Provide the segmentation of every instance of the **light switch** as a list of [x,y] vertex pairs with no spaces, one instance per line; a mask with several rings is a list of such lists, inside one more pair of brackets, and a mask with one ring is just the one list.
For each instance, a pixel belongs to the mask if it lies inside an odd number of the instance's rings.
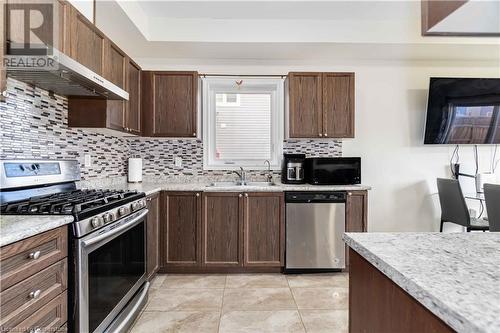
[[174,163],[176,168],[181,168],[182,166],[182,158],[177,156],[177,157],[174,158]]
[[84,166],[87,167],[91,167],[92,165],[92,156],[89,154],[85,154],[84,157]]

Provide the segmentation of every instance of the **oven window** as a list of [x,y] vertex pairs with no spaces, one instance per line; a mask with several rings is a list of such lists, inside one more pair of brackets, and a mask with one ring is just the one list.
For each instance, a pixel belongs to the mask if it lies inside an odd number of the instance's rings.
[[89,331],[93,332],[113,309],[118,303],[145,272],[144,222],[141,223],[92,252],[88,255],[89,275]]

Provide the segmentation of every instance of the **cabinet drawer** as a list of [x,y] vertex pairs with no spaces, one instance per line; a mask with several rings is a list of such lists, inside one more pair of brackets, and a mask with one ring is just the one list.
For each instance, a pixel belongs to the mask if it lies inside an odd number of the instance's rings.
[[67,236],[66,227],[60,227],[9,245],[2,247],[0,252],[0,292],[27,278],[62,259],[67,256]]
[[0,329],[5,330],[17,325],[41,307],[46,304],[52,299],[67,289],[67,258],[52,265],[30,277],[5,290],[0,293],[0,305],[1,321]]
[[64,292],[45,305],[28,318],[11,330],[15,332],[53,332],[57,330],[67,322],[67,293]]

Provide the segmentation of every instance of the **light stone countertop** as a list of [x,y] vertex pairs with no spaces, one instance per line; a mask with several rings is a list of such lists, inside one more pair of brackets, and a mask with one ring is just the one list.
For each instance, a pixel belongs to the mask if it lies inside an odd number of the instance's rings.
[[70,223],[74,221],[73,215],[54,215],[50,216],[42,215],[0,215],[0,247],[10,244],[15,242],[47,231]]
[[500,332],[500,233],[346,233],[344,237],[345,242],[353,249],[438,317],[458,332]]
[[[144,192],[148,195],[159,192],[163,190],[170,191],[242,192],[265,192],[298,191],[335,191],[368,190],[372,188],[362,185],[340,186],[314,186],[306,184],[302,185],[287,185],[277,182],[275,186],[236,186],[214,187],[207,186],[212,182],[212,179],[201,177],[182,177],[170,179],[159,179],[157,182],[150,178],[141,183],[127,183],[124,176],[112,178],[99,179],[81,182],[78,185],[79,188],[95,188],[125,190],[136,190],[140,192]],[[57,215],[53,216],[37,215],[4,215],[0,217],[0,246],[4,246],[66,224],[73,222],[73,217],[68,215]]]
[[[111,189],[132,190],[136,190],[140,192],[144,192],[148,195],[164,190],[165,191],[189,191],[212,192],[273,192],[296,191],[345,191],[366,190],[370,190],[372,187],[361,185],[346,185],[318,186],[306,184],[300,185],[289,185],[278,183],[273,186],[227,186],[219,187],[209,186],[210,182],[175,183],[161,180],[157,182],[153,182],[149,181],[140,183],[128,183],[114,184],[107,187]],[[99,185],[95,185],[94,187],[99,187]]]

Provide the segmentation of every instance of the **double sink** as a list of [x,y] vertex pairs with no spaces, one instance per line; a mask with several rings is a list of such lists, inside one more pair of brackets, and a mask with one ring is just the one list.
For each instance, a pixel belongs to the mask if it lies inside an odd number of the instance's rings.
[[275,186],[277,185],[273,182],[264,182],[266,181],[258,182],[241,182],[237,181],[231,182],[233,181],[228,181],[224,182],[213,182],[206,186],[209,187],[216,187],[214,188],[221,187],[243,187],[241,188],[250,187],[262,187]]

